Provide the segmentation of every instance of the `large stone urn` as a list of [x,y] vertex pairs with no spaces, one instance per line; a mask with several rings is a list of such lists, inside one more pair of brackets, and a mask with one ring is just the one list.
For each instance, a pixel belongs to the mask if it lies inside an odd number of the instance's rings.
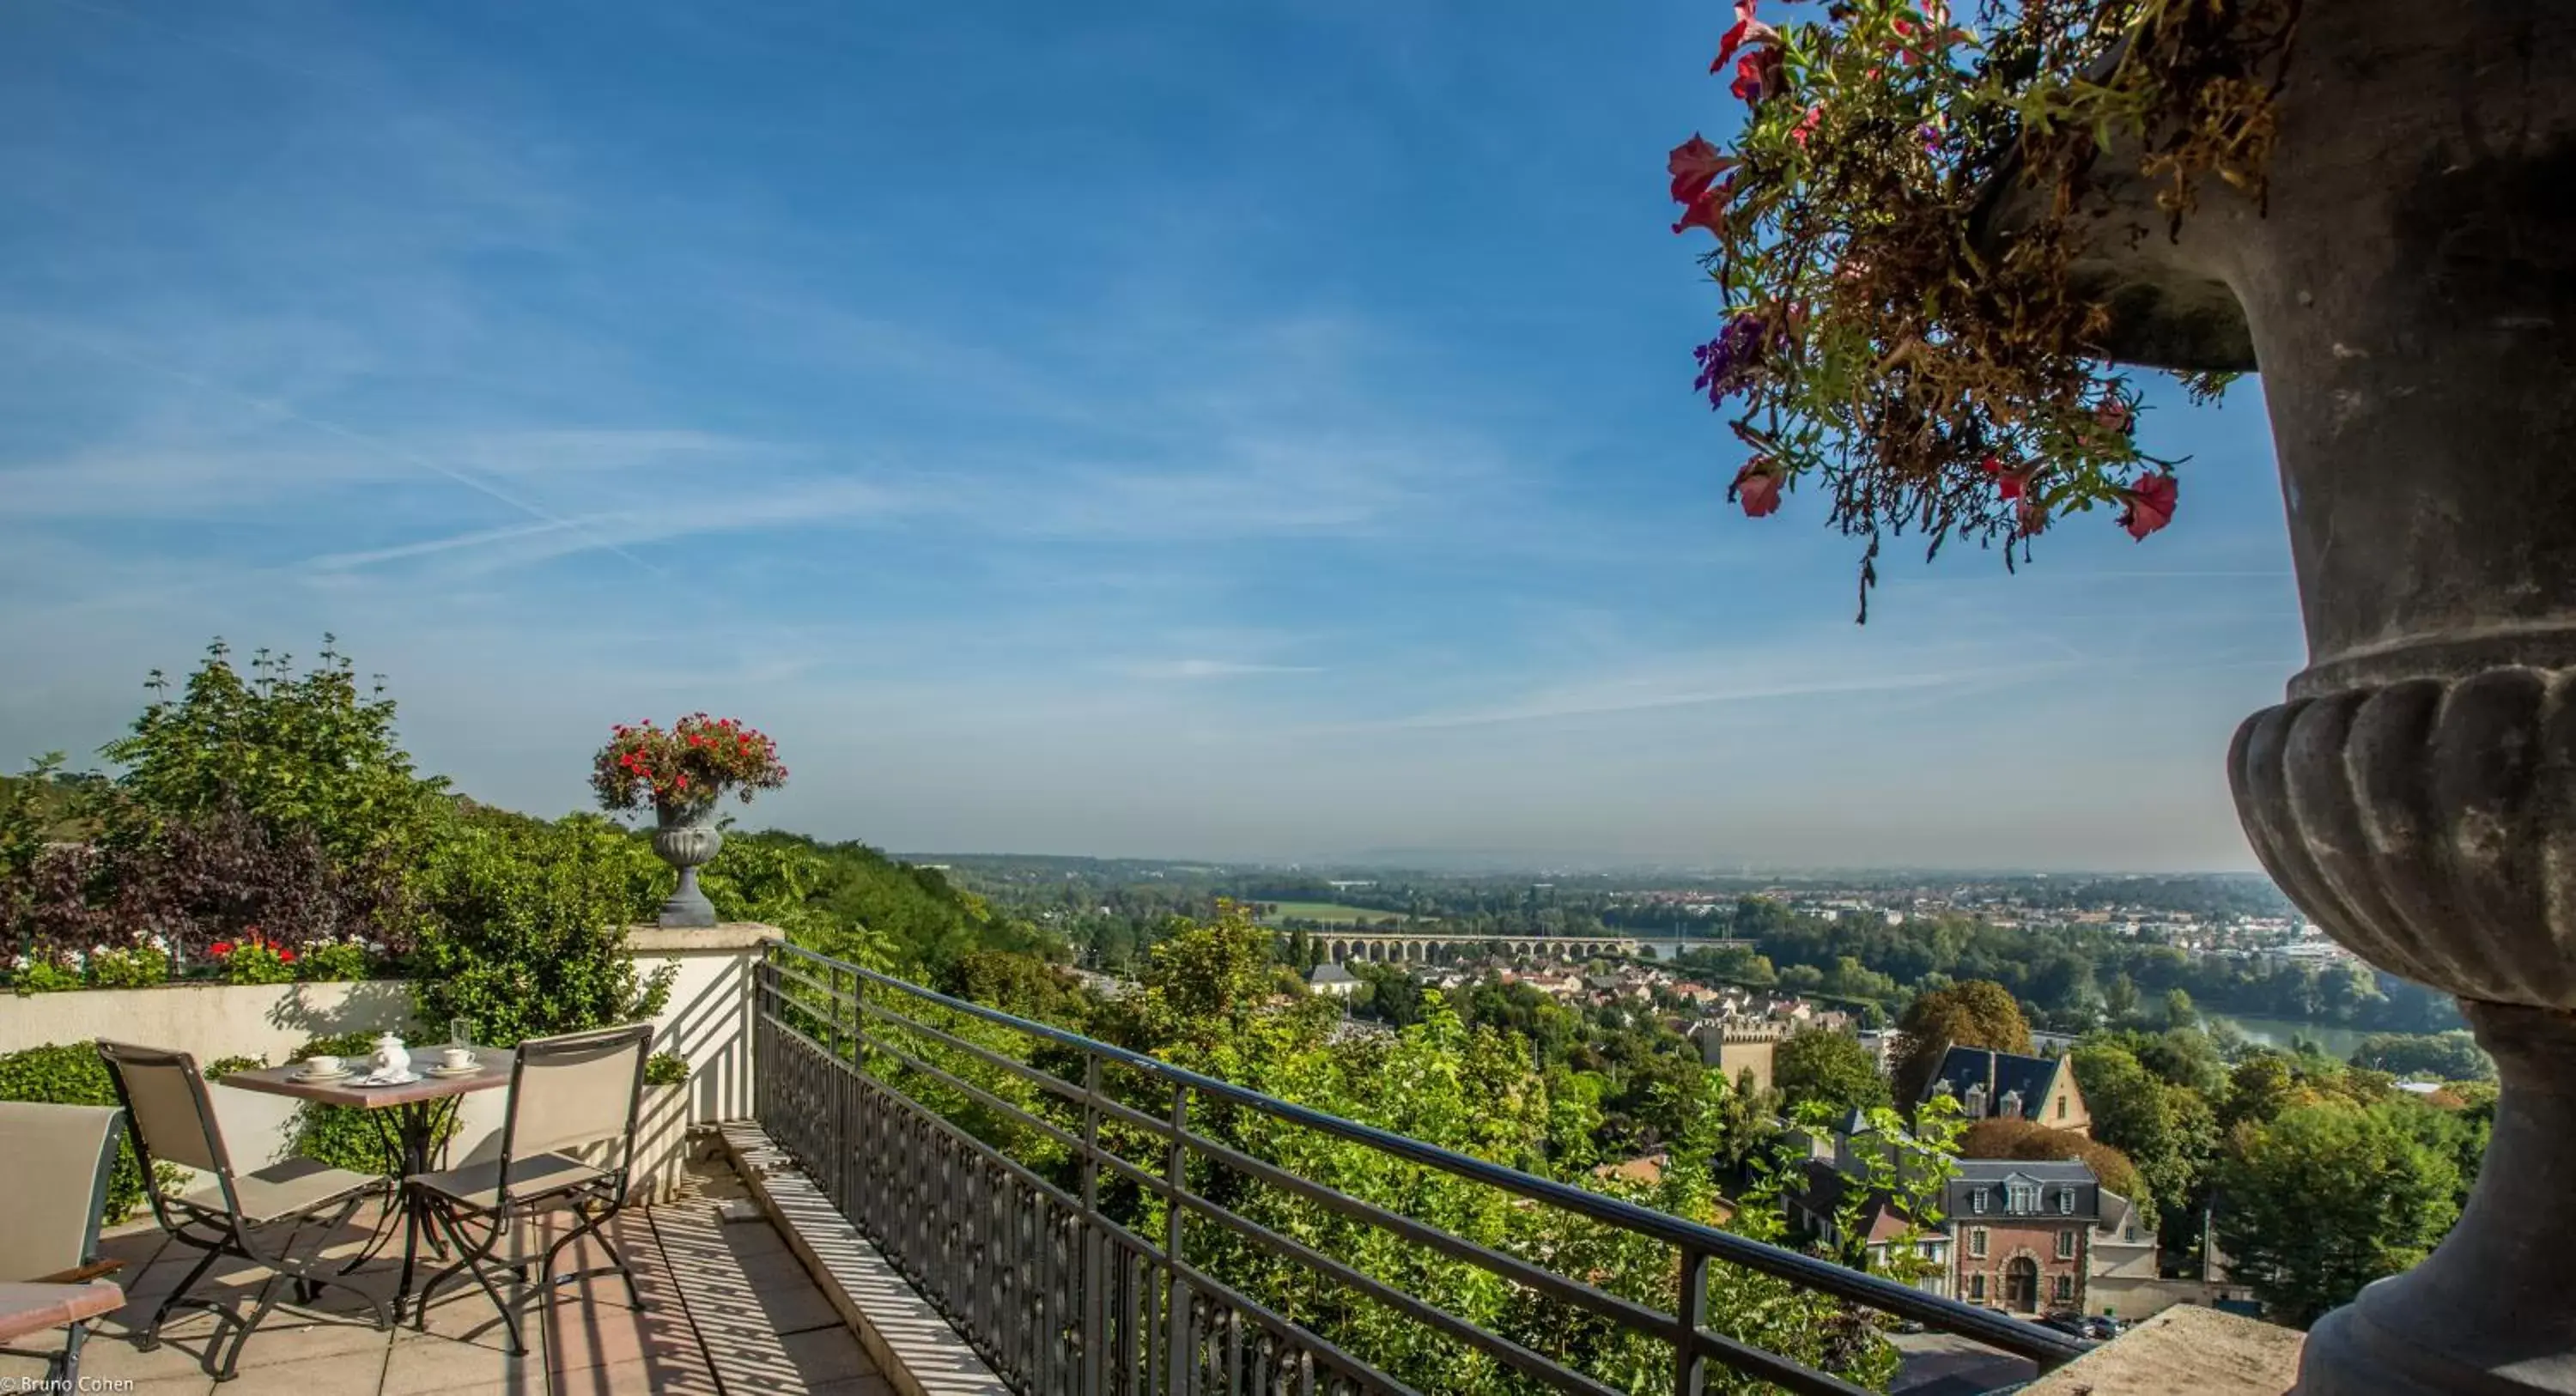
[[2432,11],[2398,0],[2307,0],[2276,108],[2280,125],[2265,208],[2215,190],[2174,239],[2139,189],[2106,229],[2088,266],[2118,290],[2114,357],[2172,368],[2260,369],[2276,443],[2311,660],[2279,705],[2247,718],[2229,751],[2229,774],[2251,844],[2283,889],[2335,938],[2376,966],[2454,993],[2503,1078],[2493,1138],[2469,1206],[2434,1256],[2318,1322],[2306,1343],[2300,1393],[2576,1393],[2576,5],[2547,0],[2468,0]]
[[716,910],[697,885],[697,868],[714,858],[724,842],[713,802],[687,807],[660,806],[657,810],[657,826],[651,838],[655,853],[678,871],[676,888],[659,910],[658,925],[668,928],[710,927],[717,924]]

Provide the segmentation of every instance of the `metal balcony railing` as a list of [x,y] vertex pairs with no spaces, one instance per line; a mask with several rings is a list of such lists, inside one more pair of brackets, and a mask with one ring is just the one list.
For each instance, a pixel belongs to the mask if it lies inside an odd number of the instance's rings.
[[[764,1127],[1013,1388],[1030,1394],[1410,1392],[1415,1388],[1322,1333],[1208,1271],[1186,1242],[1213,1237],[1334,1298],[1337,1314],[1370,1307],[1434,1342],[1485,1355],[1500,1387],[1604,1396],[1649,1388],[1696,1396],[1719,1367],[1796,1392],[1855,1396],[1866,1389],[1713,1328],[1707,1279],[1712,1264],[1735,1265],[2055,1367],[2090,1345],[2002,1314],[1328,1114],[776,942],[763,953],[754,989],[756,1109]],[[1432,1174],[1484,1186],[1665,1247],[1670,1310],[1638,1302],[1524,1255],[1510,1254],[1339,1191],[1212,1135],[1209,1120],[1252,1116],[1369,1150]],[[1474,1266],[1517,1295],[1561,1307],[1568,1331],[1653,1338],[1661,1374],[1601,1373],[1463,1319],[1342,1255],[1326,1254],[1237,1210],[1249,1187],[1274,1189],[1384,1232],[1427,1262]]]

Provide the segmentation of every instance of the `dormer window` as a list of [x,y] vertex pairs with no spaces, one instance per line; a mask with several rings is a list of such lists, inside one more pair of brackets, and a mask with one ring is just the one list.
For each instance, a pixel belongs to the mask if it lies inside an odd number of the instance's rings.
[[1970,1119],[1983,1119],[1986,1113],[1987,1095],[1984,1085],[1972,1085],[1965,1093],[1962,1112]]
[[1980,1214],[1986,1213],[1989,1206],[1989,1189],[1983,1186],[1972,1189],[1970,1197],[1972,1212]]
[[2007,1090],[2001,1097],[1998,1104],[1997,1114],[1999,1118],[2012,1119],[2021,1117],[2023,1113],[2023,1102],[2019,1092]]
[[2071,1215],[2076,1211],[2077,1191],[2072,1186],[2061,1189],[2059,1197],[2059,1210],[2062,1215]]
[[2039,1210],[2038,1188],[2036,1184],[2015,1182],[2007,1184],[2007,1208],[2011,1213],[2030,1213]]

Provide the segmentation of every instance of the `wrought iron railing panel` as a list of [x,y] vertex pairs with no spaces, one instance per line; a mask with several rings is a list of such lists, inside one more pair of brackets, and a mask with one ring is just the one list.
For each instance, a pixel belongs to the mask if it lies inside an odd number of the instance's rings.
[[[1705,1278],[1712,1262],[1736,1265],[2030,1358],[2046,1371],[2088,1346],[2044,1328],[1656,1211],[1335,1117],[789,946],[764,951],[755,987],[756,1106],[763,1126],[1014,1390],[1051,1396],[1306,1396],[1310,1393],[1410,1393],[1403,1382],[1194,1263],[1213,1240],[1295,1279],[1296,1303],[1342,1315],[1367,1306],[1484,1362],[1519,1388],[1610,1396],[1630,1388],[1464,1319],[1355,1262],[1279,1232],[1208,1194],[1217,1171],[1348,1217],[1440,1260],[1472,1266],[1586,1324],[1654,1339],[1669,1351],[1670,1391],[1699,1393],[1712,1364],[1800,1393],[1859,1393],[1849,1381],[1711,1329]],[[1250,1111],[1426,1170],[1494,1188],[1671,1247],[1672,1309],[1652,1307],[1322,1184],[1207,1133],[1209,1115]],[[996,1028],[1025,1056],[971,1038]],[[1024,1158],[977,1136],[977,1129],[1017,1145]]]

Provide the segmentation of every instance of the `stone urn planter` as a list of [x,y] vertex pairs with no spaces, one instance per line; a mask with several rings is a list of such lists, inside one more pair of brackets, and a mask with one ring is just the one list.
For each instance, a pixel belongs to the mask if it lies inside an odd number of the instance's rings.
[[658,856],[677,870],[678,880],[674,892],[665,900],[658,914],[658,925],[668,928],[710,927],[717,924],[716,910],[697,885],[697,869],[714,858],[724,842],[713,802],[684,808],[659,807],[651,844]]
[[2281,92],[2267,207],[2208,190],[2175,239],[2138,189],[2127,192],[2142,239],[2108,229],[2087,269],[2117,288],[2113,358],[2174,368],[2259,369],[2275,438],[2311,661],[2278,705],[2246,719],[2227,758],[2242,821],[2257,854],[2285,891],[2332,936],[2378,967],[2455,993],[2503,1079],[2492,1142],[2464,1216],[2434,1256],[2318,1322],[2306,1343],[2300,1393],[2576,1392],[2576,7],[2542,0],[2464,0],[2432,17],[2396,0],[2307,0]]

